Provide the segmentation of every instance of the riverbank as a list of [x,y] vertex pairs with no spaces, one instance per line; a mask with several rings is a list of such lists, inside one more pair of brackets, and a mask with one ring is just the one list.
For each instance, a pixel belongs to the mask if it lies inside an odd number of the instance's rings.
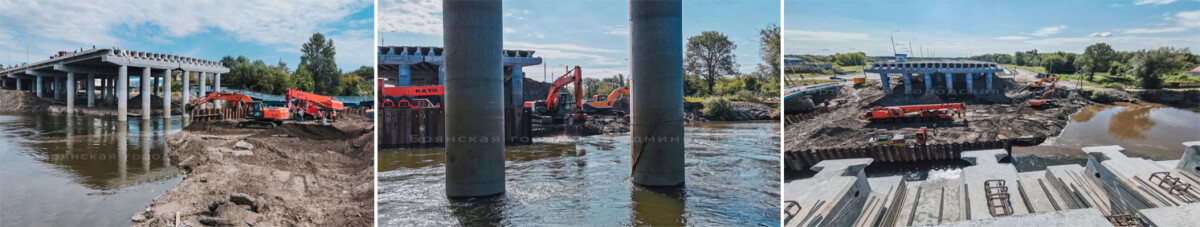
[[[32,93],[27,91],[5,90],[0,90],[0,100],[7,100],[6,104],[0,107],[0,113],[40,113],[60,115],[67,114],[66,102],[48,98],[38,97]],[[101,104],[97,99],[95,107],[87,107],[86,98],[81,97],[77,97],[73,114],[77,116],[102,117],[117,117],[117,111],[114,105]],[[128,108],[130,116],[141,116],[140,96],[134,96],[131,100]],[[152,116],[162,116],[162,99],[156,96],[152,96],[152,103],[151,108]],[[173,105],[172,115],[180,115],[181,98],[173,98]]]
[[289,122],[272,129],[238,129],[235,121],[197,122],[166,138],[171,162],[186,174],[186,178],[175,187],[154,199],[147,210],[133,215],[132,220],[139,226],[189,225],[314,226],[373,226],[374,181],[374,134],[364,116],[348,116],[327,126],[316,122]]

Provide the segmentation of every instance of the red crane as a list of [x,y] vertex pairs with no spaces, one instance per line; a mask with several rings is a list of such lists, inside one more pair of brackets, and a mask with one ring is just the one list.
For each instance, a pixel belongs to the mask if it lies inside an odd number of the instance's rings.
[[928,121],[948,119],[952,119],[954,114],[960,114],[965,111],[965,103],[948,103],[944,104],[918,105],[881,107],[877,106],[872,108],[862,116],[872,122],[892,122],[903,121],[907,122],[920,121]]
[[297,119],[302,120],[306,118],[314,119],[325,118],[336,120],[344,109],[343,103],[332,97],[319,95],[289,88],[285,97],[288,108],[298,115]]

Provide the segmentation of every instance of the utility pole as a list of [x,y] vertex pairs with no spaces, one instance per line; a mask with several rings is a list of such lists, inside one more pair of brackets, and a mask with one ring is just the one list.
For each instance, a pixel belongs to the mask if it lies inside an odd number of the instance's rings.
[[912,43],[910,38],[910,41],[908,43],[909,55],[914,55],[915,58],[915,55],[913,53],[913,48]]

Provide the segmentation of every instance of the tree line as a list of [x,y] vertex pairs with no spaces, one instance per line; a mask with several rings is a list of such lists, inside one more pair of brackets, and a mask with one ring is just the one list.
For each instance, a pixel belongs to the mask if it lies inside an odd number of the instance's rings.
[[780,26],[772,24],[759,30],[759,56],[764,61],[756,66],[756,71],[749,73],[741,73],[737,69],[736,55],[732,52],[739,47],[729,40],[728,36],[720,32],[714,31],[704,31],[700,34],[689,38],[685,46],[685,56],[684,60],[685,78],[684,88],[685,96],[727,96],[734,95],[744,97],[752,96],[763,97],[779,97],[780,41]]
[[270,66],[261,60],[250,60],[243,56],[225,56],[221,60],[224,66],[230,68],[230,72],[222,75],[223,84],[229,87],[271,94],[284,94],[288,88],[311,92],[318,94],[334,96],[369,96],[373,94],[373,81],[375,70],[370,66],[362,66],[352,71],[344,72],[335,63],[336,48],[332,39],[327,39],[320,33],[314,33],[301,48],[302,55],[300,65],[293,71],[282,61]]
[[1086,81],[1096,81],[1095,73],[1106,73],[1110,76],[1130,76],[1135,79],[1139,87],[1148,88],[1160,88],[1166,78],[1177,77],[1193,67],[1200,65],[1200,56],[1192,54],[1188,48],[1163,47],[1155,49],[1145,49],[1134,51],[1116,51],[1107,43],[1096,43],[1085,48],[1082,54],[1066,52],[1040,53],[1036,50],[1018,51],[1011,55],[1005,54],[986,54],[969,57],[970,60],[990,61],[1002,64],[1011,64],[1019,66],[1028,66],[1043,67],[1048,73],[1059,74],[1083,74]]

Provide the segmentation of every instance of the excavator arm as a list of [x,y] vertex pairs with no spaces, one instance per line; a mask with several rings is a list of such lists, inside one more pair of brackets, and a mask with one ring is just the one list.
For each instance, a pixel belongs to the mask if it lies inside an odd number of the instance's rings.
[[628,96],[630,95],[630,91],[628,87],[622,87],[614,90],[608,95],[605,101],[609,107],[613,106],[618,99],[622,96]]
[[211,101],[216,100],[234,101],[241,103],[248,103],[253,101],[250,97],[242,94],[229,92],[211,92],[205,97],[194,102],[189,105],[194,106],[199,106]]
[[549,91],[546,101],[546,105],[548,109],[558,109],[559,98],[558,94],[561,88],[569,84],[574,83],[577,109],[582,107],[582,87],[581,85],[582,75],[580,66],[575,66],[574,69],[567,72],[554,81]]

